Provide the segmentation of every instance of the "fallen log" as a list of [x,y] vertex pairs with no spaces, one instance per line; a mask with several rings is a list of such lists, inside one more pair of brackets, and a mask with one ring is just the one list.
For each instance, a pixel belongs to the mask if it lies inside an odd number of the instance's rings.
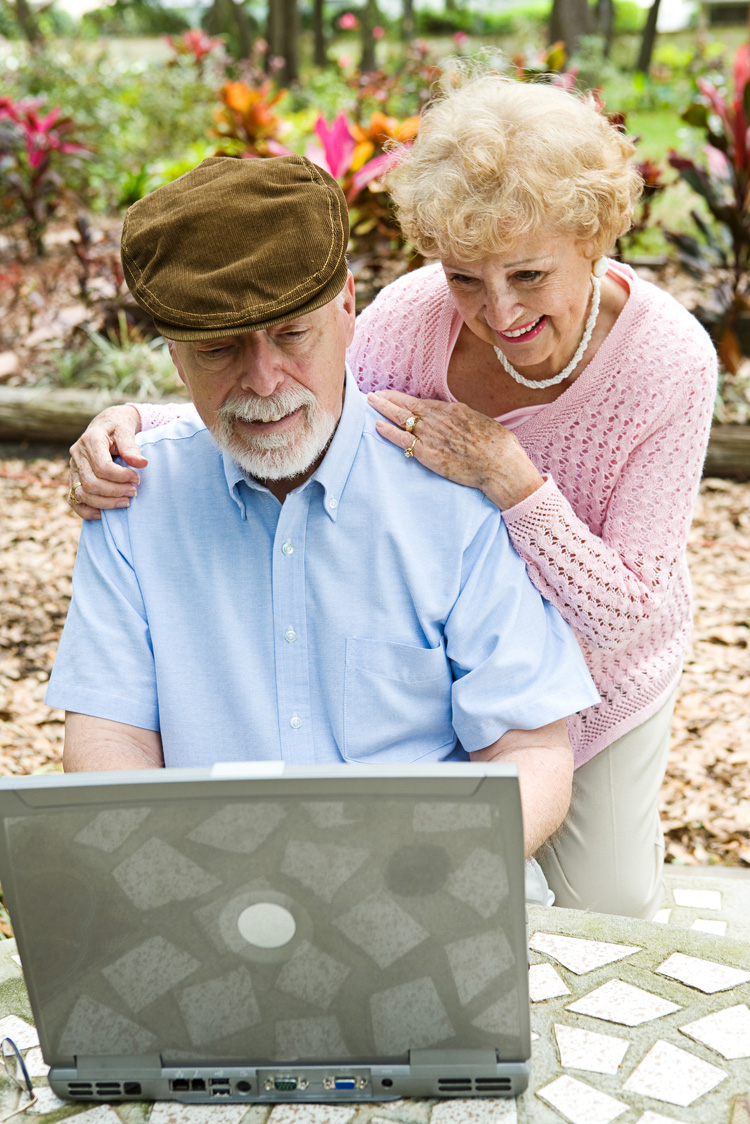
[[[105,391],[74,389],[51,389],[47,387],[0,387],[0,441],[69,445],[77,439],[95,415],[108,406],[125,403],[130,400],[127,396],[117,396]],[[159,401],[186,401],[182,397],[174,396]]]
[[[96,414],[107,406],[126,402],[129,398],[102,391],[29,387],[0,387],[0,441],[70,445],[81,433]],[[742,481],[750,480],[750,425],[715,425],[712,430],[704,472],[705,476],[729,477]],[[160,401],[186,401],[180,396],[171,396]]]

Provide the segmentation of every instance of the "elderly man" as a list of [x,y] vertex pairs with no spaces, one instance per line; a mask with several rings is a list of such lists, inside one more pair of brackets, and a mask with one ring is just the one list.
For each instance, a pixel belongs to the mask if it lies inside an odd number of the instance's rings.
[[439,478],[377,433],[376,417],[344,366],[355,318],[353,282],[344,258],[349,231],[345,200],[335,180],[300,156],[263,160],[212,159],[131,207],[123,230],[122,255],[130,290],[170,342],[171,355],[201,419],[177,420],[139,438],[150,465],[134,504],[84,526],[74,579],[74,596],[46,701],[66,710],[65,769],[146,768],[279,758],[301,764],[498,760],[518,765],[529,855],[561,824],[570,800],[572,761],[564,717],[598,700],[571,630],[534,589],[507,538],[498,510],[480,493]]

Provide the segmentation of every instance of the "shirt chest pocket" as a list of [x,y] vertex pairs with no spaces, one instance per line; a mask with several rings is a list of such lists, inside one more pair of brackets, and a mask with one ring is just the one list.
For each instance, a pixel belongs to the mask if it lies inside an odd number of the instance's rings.
[[430,649],[383,641],[349,638],[346,643],[343,728],[344,736],[343,757],[349,762],[412,762],[426,758],[441,759],[447,756],[456,741],[452,725],[451,697],[452,673],[443,645]]

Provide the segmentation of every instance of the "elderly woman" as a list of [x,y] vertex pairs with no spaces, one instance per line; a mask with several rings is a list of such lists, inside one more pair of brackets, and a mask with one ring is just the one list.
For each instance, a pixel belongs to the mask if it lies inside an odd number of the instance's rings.
[[[650,917],[660,905],[663,844],[657,802],[668,754],[670,720],[690,625],[690,587],[684,551],[710,426],[716,375],[716,355],[702,328],[674,299],[603,255],[629,227],[641,182],[632,166],[633,144],[598,112],[593,102],[549,85],[530,85],[482,73],[451,89],[427,108],[416,144],[402,153],[391,184],[405,234],[426,257],[440,260],[389,285],[360,317],[349,356],[354,372],[382,417],[380,433],[439,474],[483,491],[497,506],[533,581],[575,630],[603,701],[568,720],[577,766],[572,807],[561,830],[538,857],[560,906]],[[72,502],[83,516],[128,503],[144,461],[132,439],[139,420],[132,406],[106,411],[73,448]],[[168,411],[141,407],[140,425],[158,424]],[[112,464],[109,454],[115,448],[130,467]]]

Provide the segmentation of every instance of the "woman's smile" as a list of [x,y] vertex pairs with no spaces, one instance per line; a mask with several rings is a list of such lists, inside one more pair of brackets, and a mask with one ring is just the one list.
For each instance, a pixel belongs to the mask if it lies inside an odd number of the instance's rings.
[[515,343],[533,339],[543,330],[548,321],[547,315],[542,315],[516,329],[507,331],[497,331],[497,335],[501,337],[504,341]]

